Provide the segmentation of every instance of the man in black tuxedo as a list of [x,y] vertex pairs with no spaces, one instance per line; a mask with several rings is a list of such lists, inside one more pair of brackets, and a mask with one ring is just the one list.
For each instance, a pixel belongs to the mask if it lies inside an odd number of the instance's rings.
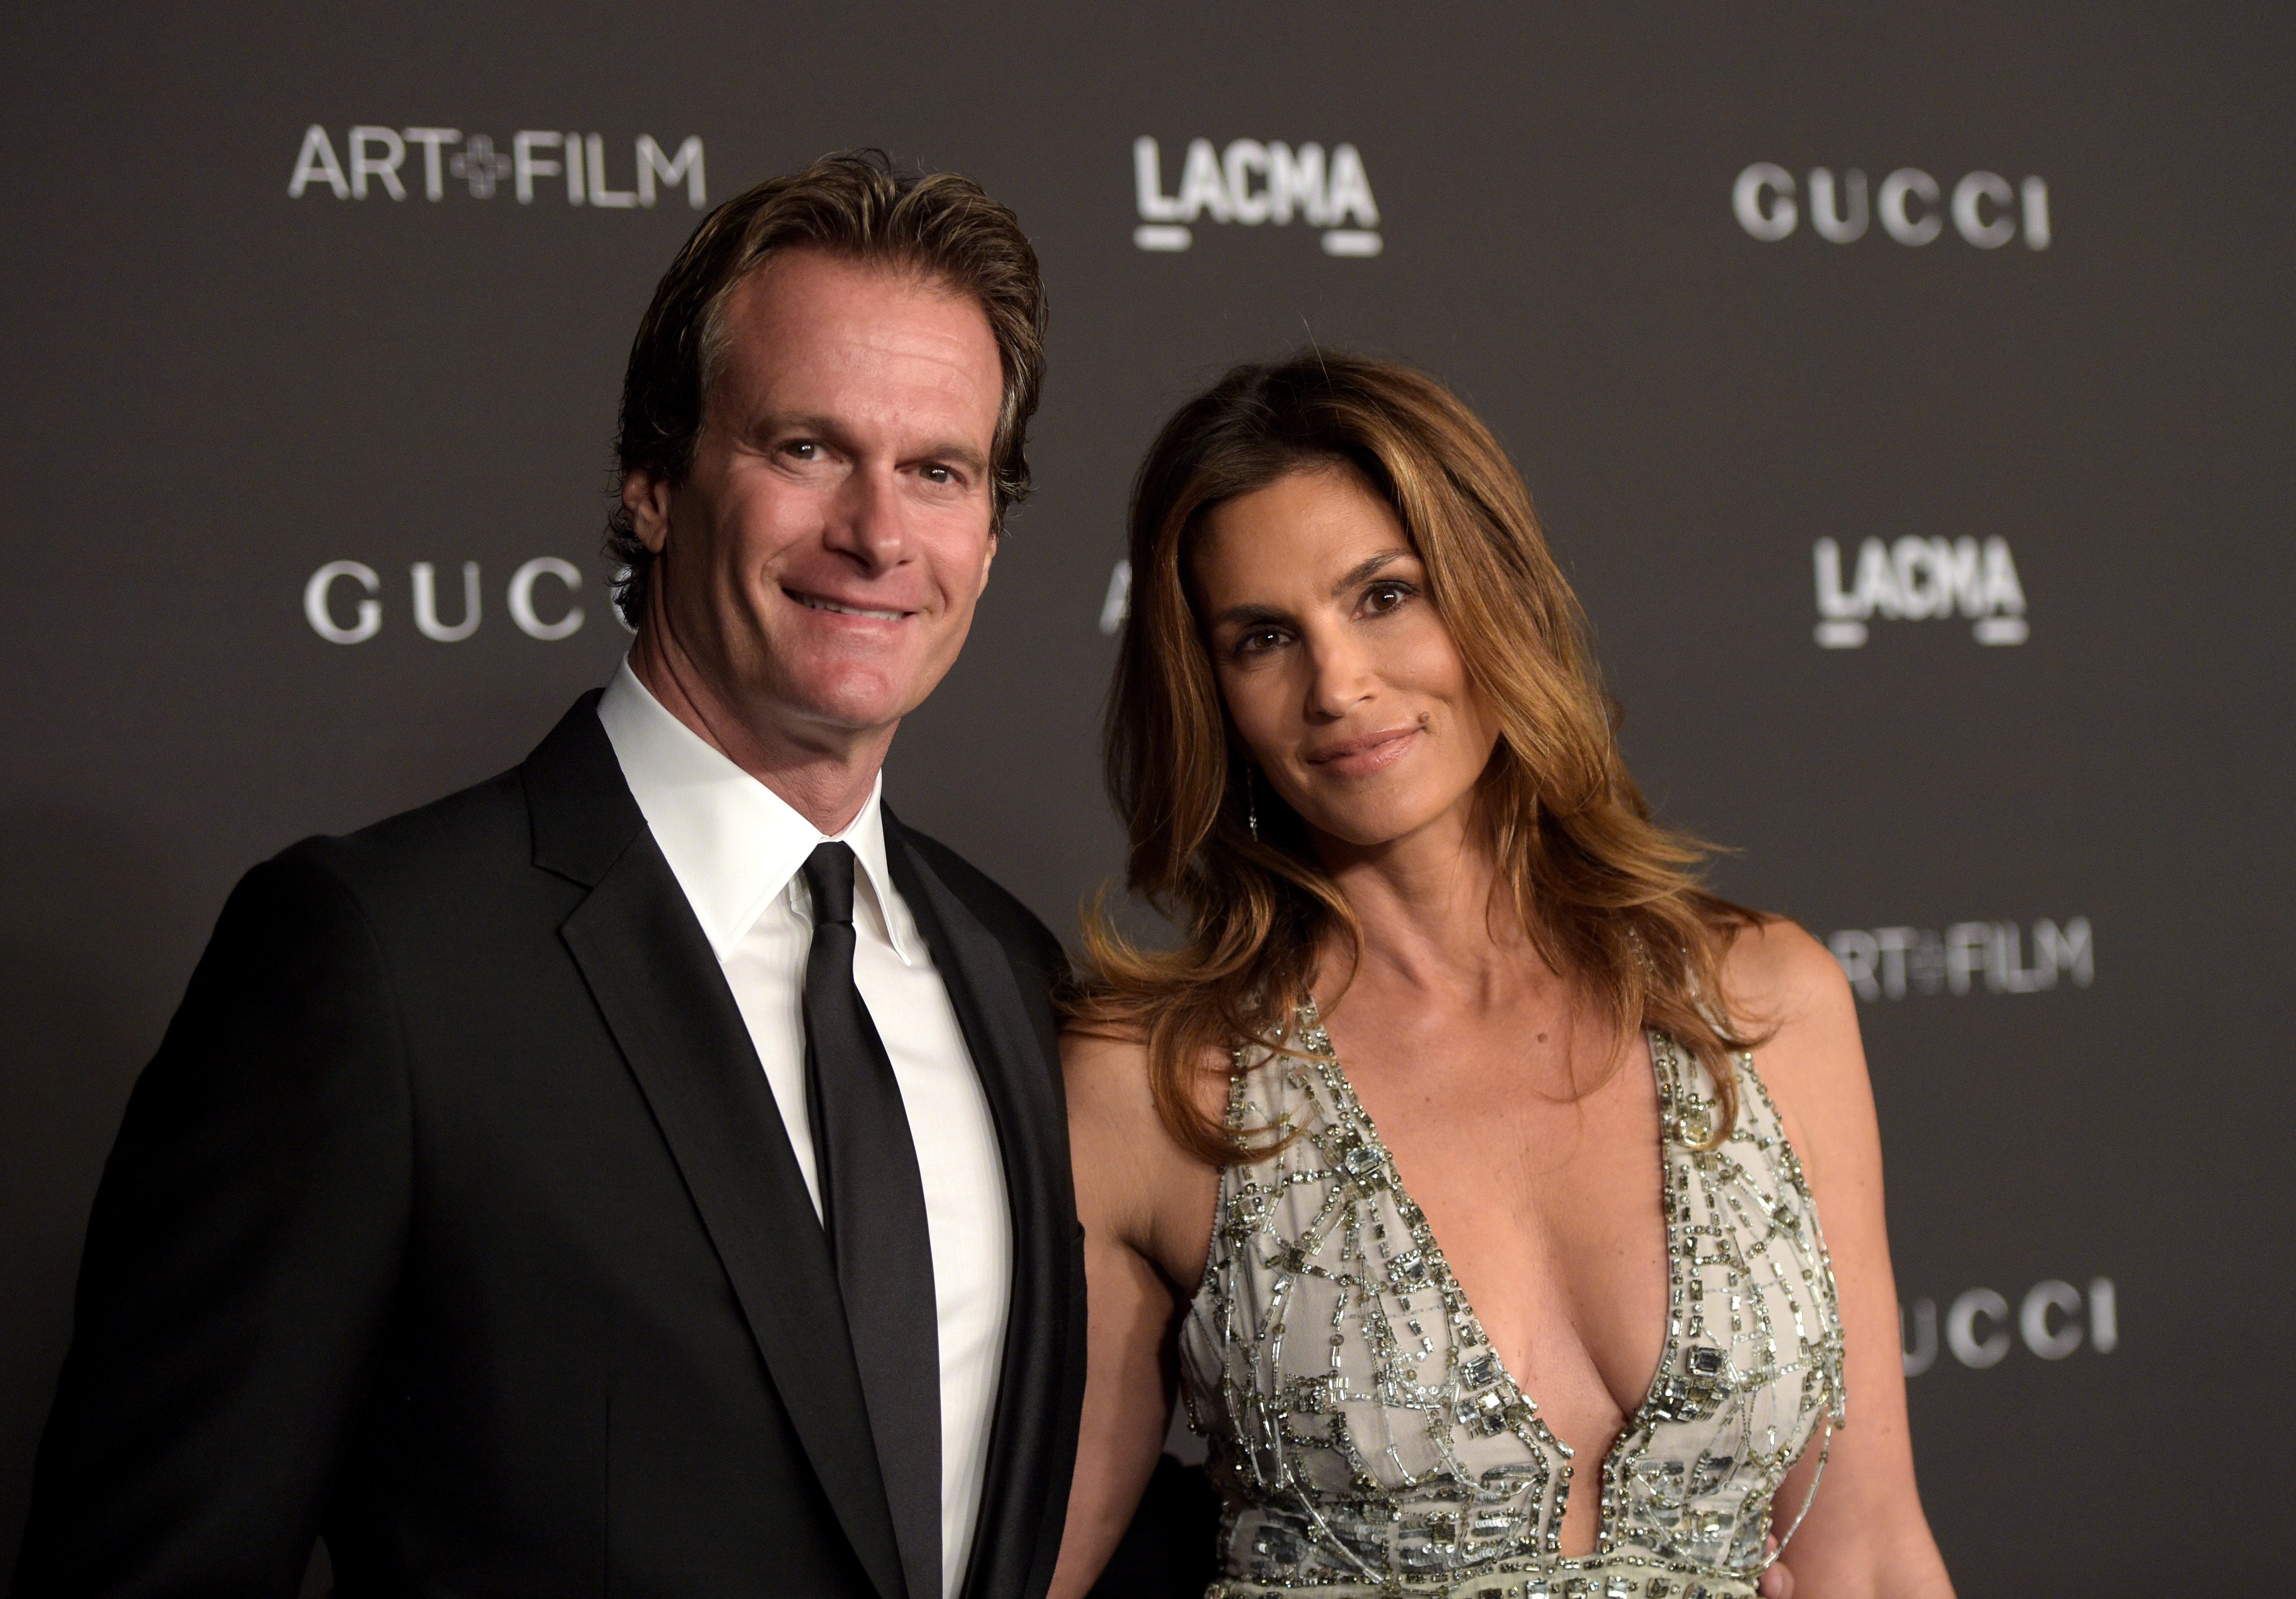
[[1016,899],[880,805],[879,770],[896,728],[955,660],[988,573],[1004,512],[1027,488],[1023,432],[1038,393],[1044,303],[1033,255],[1013,215],[963,178],[899,176],[877,157],[835,157],[748,192],[706,219],[662,282],[634,346],[621,408],[623,493],[610,546],[630,568],[619,597],[637,640],[611,687],[581,699],[520,767],[348,838],[308,840],[250,872],[231,898],[160,1052],[135,1087],[90,1222],[72,1345],[41,1449],[16,1595],[292,1594],[322,1534],[342,1595],[848,1595],[858,1599],[1005,1599],[1044,1593],[1062,1528],[1082,1382],[1084,1289],[1054,1036],[1059,944]]

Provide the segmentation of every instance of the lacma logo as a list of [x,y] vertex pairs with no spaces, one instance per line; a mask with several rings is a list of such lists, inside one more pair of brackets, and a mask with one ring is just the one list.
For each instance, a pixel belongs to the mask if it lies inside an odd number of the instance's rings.
[[1904,537],[1889,545],[1871,537],[1859,546],[1853,578],[1844,586],[1841,548],[1833,537],[1819,537],[1813,545],[1817,610],[1816,643],[1828,649],[1857,648],[1867,643],[1869,620],[1941,619],[1956,613],[1972,622],[1972,635],[1980,645],[2015,645],[2029,638],[2025,598],[2008,543],[2002,537],[1948,539]]
[[[2052,242],[2047,185],[2040,176],[2026,176],[2016,188],[1993,171],[1972,171],[1956,183],[1948,202],[1939,182],[1926,171],[1907,168],[1890,172],[1869,201],[1866,175],[1854,168],[1839,176],[1824,167],[1809,171],[1807,195],[1811,227],[1821,238],[1836,244],[1851,244],[1864,236],[1877,215],[1885,234],[1902,246],[1923,246],[1941,237],[1948,214],[1956,231],[1968,244],[1982,250],[1995,250],[2021,236],[2030,250],[2046,250]],[[1766,243],[1783,241],[1796,232],[1801,215],[1795,178],[1775,163],[1757,162],[1741,171],[1733,187],[1733,210],[1743,231]]]
[[1235,139],[1218,152],[1209,139],[1194,138],[1186,148],[1175,193],[1164,193],[1161,148],[1154,137],[1142,136],[1134,144],[1137,216],[1133,242],[1144,251],[1186,250],[1193,242],[1193,225],[1287,226],[1296,218],[1323,231],[1320,243],[1327,255],[1360,258],[1377,256],[1383,247],[1379,214],[1360,154],[1352,144],[1339,144],[1327,153],[1321,144]]
[[552,130],[518,130],[504,152],[489,135],[445,127],[355,126],[347,129],[340,151],[324,126],[308,127],[287,187],[288,197],[299,200],[318,188],[340,200],[364,201],[376,193],[403,202],[416,181],[430,203],[443,201],[450,181],[473,200],[490,201],[506,187],[522,206],[562,185],[568,205],[610,209],[654,207],[661,192],[683,187],[690,208],[701,210],[707,201],[703,144],[699,136],[687,136],[671,155],[651,135],[637,135],[627,188],[619,188],[603,135]]

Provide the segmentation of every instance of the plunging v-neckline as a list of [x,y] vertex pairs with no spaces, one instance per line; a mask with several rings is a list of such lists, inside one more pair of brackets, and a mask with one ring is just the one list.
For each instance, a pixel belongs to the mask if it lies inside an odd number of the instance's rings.
[[[1296,1007],[1301,1040],[1326,1074],[1342,1115],[1354,1120],[1378,1152],[1401,1210],[1442,1291],[1455,1297],[1477,1341],[1488,1352],[1498,1379],[1524,1406],[1539,1437],[1562,1457],[1566,1473],[1554,1524],[1558,1553],[1562,1522],[1566,1513],[1578,1452],[1552,1430],[1537,1398],[1518,1382],[1450,1266],[1425,1212],[1405,1186],[1398,1163],[1337,1056],[1315,1001],[1309,996]],[[1666,1234],[1667,1311],[1659,1358],[1642,1398],[1601,1459],[1604,1477],[1615,1476],[1628,1440],[1652,1434],[1653,1410],[1674,1361],[1684,1317],[1682,1274],[1677,1270],[1677,1218],[1669,1201],[1668,1086],[1661,1075],[1657,1040],[1646,1032],[1644,1037],[1660,1100],[1658,1138],[1660,1198]],[[1595,1547],[1580,1559],[1600,1557],[1611,1542],[1609,1495],[1597,1506]]]

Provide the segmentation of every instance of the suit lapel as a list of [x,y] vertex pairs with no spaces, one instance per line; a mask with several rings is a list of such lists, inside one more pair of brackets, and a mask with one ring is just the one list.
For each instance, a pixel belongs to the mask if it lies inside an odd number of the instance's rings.
[[931,866],[889,810],[885,816],[889,861],[898,889],[927,939],[985,1091],[998,1133],[1013,1231],[1013,1282],[984,1485],[964,1593],[981,1597],[1041,1591],[1057,1546],[1074,1423],[1069,1357],[1081,1349],[1080,1301],[1073,1297],[1074,1254],[1066,1220],[1073,1216],[1065,1121],[1049,1010],[1040,1016],[1027,1004],[1006,949]]
[[591,885],[592,890],[560,931],[649,1104],[711,1241],[783,1403],[851,1544],[883,1599],[906,1599],[895,1539],[829,1251],[752,1042],[713,952],[628,791],[588,696],[528,761],[524,775],[536,826],[536,865]]

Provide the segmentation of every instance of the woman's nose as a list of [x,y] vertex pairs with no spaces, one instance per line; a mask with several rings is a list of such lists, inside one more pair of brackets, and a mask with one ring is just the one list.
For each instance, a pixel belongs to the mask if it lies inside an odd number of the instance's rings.
[[1362,652],[1341,639],[1310,644],[1308,652],[1311,668],[1306,702],[1307,714],[1313,719],[1333,720],[1344,716],[1370,696],[1375,682]]

